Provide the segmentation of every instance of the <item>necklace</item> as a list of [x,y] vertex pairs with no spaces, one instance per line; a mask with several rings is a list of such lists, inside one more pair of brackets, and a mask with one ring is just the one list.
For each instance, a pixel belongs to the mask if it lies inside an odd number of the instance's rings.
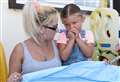
[[42,54],[44,57],[44,61],[47,61],[48,59],[49,54],[50,56],[50,46],[48,46],[42,50],[43,51],[40,51],[44,53]]

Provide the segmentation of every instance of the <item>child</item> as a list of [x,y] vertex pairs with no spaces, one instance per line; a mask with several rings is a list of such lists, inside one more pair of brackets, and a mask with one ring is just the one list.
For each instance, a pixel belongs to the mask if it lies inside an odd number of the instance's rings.
[[81,29],[82,24],[84,20],[84,17],[82,16],[80,8],[74,4],[69,4],[65,6],[62,11],[61,14],[62,23],[63,23],[66,29],[66,30],[61,32],[60,37],[57,42],[58,44],[58,45],[60,56],[63,62],[63,65],[69,65],[69,64],[77,62],[82,61],[88,60],[88,58],[91,58],[93,53],[94,45],[94,40],[93,35],[91,31],[88,31]]

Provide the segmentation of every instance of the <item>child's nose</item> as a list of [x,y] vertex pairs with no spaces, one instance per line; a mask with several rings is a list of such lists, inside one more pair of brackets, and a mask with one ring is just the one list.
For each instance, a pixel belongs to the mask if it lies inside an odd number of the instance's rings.
[[74,27],[74,25],[72,23],[70,26],[70,29],[73,29]]

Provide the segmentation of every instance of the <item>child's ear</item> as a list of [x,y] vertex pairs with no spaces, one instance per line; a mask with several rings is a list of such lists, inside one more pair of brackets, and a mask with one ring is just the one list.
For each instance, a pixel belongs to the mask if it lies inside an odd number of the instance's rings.
[[84,22],[86,17],[85,15],[82,15],[82,22]]

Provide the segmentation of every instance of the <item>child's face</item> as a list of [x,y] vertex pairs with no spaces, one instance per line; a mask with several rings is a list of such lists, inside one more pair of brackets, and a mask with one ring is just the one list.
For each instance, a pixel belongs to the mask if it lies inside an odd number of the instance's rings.
[[83,17],[81,15],[75,14],[73,15],[71,15],[63,19],[63,22],[66,27],[68,31],[75,28],[76,29],[80,30],[81,28],[81,26],[83,22]]

